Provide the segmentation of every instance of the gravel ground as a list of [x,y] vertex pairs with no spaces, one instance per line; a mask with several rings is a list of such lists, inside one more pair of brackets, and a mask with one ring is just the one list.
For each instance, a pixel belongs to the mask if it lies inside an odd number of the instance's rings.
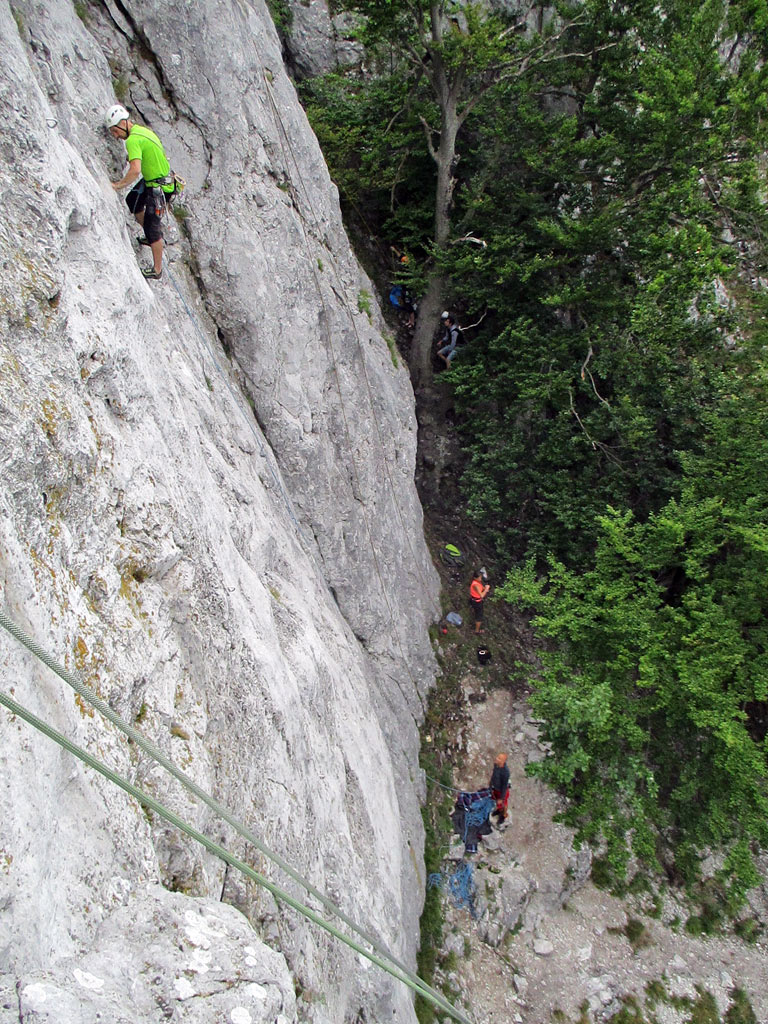
[[[692,938],[679,925],[669,926],[675,917],[684,922],[689,912],[671,896],[666,899],[660,920],[646,915],[639,896],[620,901],[594,886],[588,879],[589,861],[575,856],[569,830],[552,822],[558,799],[546,787],[524,775],[527,760],[543,754],[524,699],[505,690],[492,690],[483,696],[481,670],[465,677],[463,687],[471,721],[467,727],[467,760],[456,784],[471,790],[487,784],[496,752],[508,751],[511,782],[509,825],[504,831],[495,833],[474,858],[476,877],[496,878],[499,889],[507,877],[530,882],[520,926],[495,948],[483,940],[500,909],[490,901],[489,915],[474,922],[467,909],[448,908],[444,949],[455,954],[446,965],[447,980],[478,1024],[548,1024],[557,1009],[576,1022],[582,1006],[588,1007],[584,1021],[607,1020],[621,1008],[621,999],[633,993],[642,1000],[648,983],[662,978],[668,995],[696,1000],[699,990],[712,993],[721,1016],[726,1013],[734,985],[746,990],[759,1024],[768,1023],[768,961],[765,935],[749,946],[736,937]],[[658,1003],[653,1012],[657,1024],[687,1024],[691,1019],[690,1006],[675,1008],[667,1001]],[[642,921],[644,946],[634,949],[624,932],[629,919]],[[768,905],[759,893],[752,901],[764,921],[768,919]]]

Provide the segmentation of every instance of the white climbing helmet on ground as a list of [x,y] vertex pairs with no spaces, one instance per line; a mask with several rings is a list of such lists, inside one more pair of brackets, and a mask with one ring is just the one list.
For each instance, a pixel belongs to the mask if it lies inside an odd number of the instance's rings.
[[127,109],[123,106],[119,104],[115,104],[108,109],[105,115],[105,126],[109,128],[117,126],[122,120],[129,119],[130,115]]

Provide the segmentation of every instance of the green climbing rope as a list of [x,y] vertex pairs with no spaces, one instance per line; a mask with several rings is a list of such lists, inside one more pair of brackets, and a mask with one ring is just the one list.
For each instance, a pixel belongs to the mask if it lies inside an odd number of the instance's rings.
[[383,944],[361,927],[282,858],[267,847],[222,804],[203,790],[171,761],[159,748],[123,719],[76,674],[67,670],[0,609],[0,625],[21,644],[65,682],[87,702],[163,767],[189,791],[209,807],[266,857],[297,882],[330,913],[337,917],[351,930],[371,946],[380,958],[389,961],[408,982],[410,987],[418,986],[422,995],[464,1024],[471,1024],[468,1018],[455,1009],[439,992],[431,987],[386,949]]
[[291,907],[407,986],[441,1010],[464,1024],[470,1024],[467,1018],[441,997],[437,998],[422,982],[416,982],[380,957],[366,950],[362,945],[340,931],[331,923],[233,855],[223,847],[209,839],[155,799],[128,781],[51,727],[6,694],[0,691],[0,703],[12,713],[28,723],[151,810],[199,843],[206,849],[267,890],[277,899]]

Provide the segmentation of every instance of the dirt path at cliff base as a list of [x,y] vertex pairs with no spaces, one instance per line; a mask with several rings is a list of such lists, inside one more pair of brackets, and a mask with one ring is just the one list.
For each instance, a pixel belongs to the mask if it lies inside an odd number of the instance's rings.
[[[666,999],[656,1003],[652,1011],[657,1024],[682,1024],[691,1020],[691,1007],[701,991],[712,993],[721,1017],[729,1010],[734,986],[746,989],[758,1022],[768,1022],[768,963],[764,936],[751,946],[734,937],[693,938],[681,927],[691,911],[672,897],[666,897],[660,919],[650,917],[651,896],[617,899],[596,888],[589,879],[589,855],[573,851],[570,830],[551,821],[558,808],[556,795],[524,773],[527,760],[545,756],[524,698],[505,690],[483,690],[482,668],[465,676],[462,685],[469,716],[466,760],[456,784],[470,790],[486,785],[496,752],[508,751],[511,789],[508,827],[483,841],[474,858],[475,875],[487,889],[477,895],[484,916],[474,921],[468,909],[448,906],[444,938],[444,978],[478,1024],[548,1024],[557,1010],[573,1021],[608,1020],[621,1009],[624,998],[633,994],[643,1007],[649,984],[663,980]],[[518,924],[495,948],[483,940],[503,910],[493,902],[493,885],[502,888],[511,876],[530,885]],[[643,926],[639,943],[633,948],[625,932],[630,918]],[[753,903],[761,905],[763,921],[768,915],[765,891],[753,895]]]

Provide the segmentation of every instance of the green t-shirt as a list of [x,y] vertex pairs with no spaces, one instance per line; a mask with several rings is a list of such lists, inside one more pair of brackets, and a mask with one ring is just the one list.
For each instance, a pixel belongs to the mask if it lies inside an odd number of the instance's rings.
[[[129,161],[140,159],[142,176],[147,183],[164,178],[170,173],[170,166],[158,136],[148,128],[138,125],[134,125],[125,141],[126,150]],[[165,191],[173,191],[173,186],[163,186]]]

